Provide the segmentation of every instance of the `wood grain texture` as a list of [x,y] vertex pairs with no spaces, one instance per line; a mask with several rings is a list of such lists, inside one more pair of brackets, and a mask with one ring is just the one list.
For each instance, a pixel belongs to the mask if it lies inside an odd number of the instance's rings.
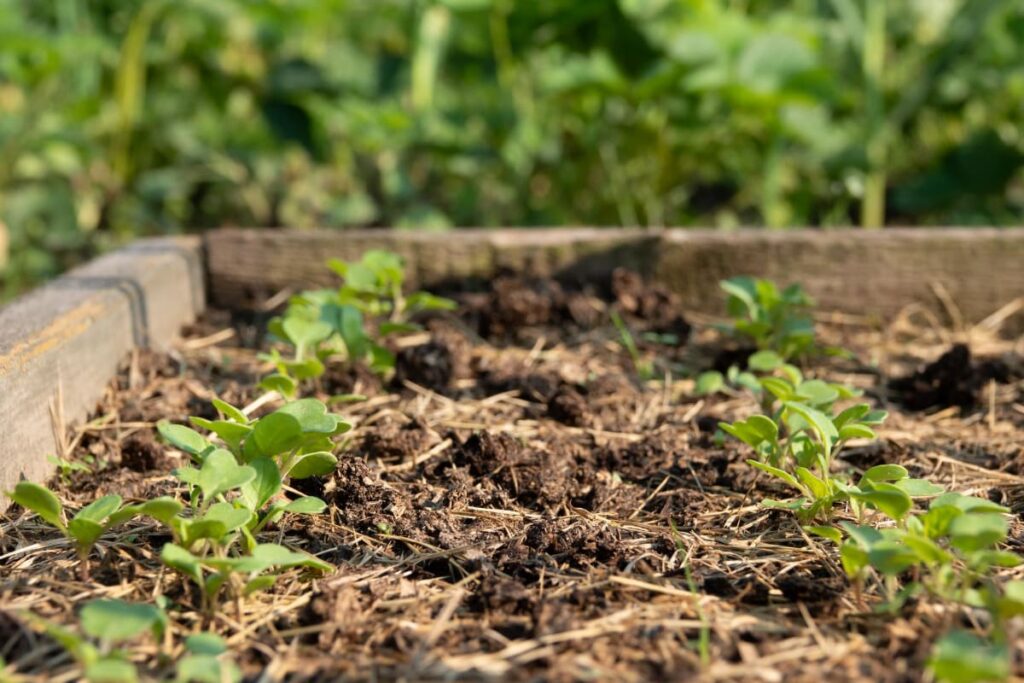
[[472,230],[442,233],[366,231],[221,230],[210,233],[206,239],[212,298],[220,306],[247,308],[282,290],[329,285],[337,280],[323,265],[331,257],[353,259],[369,248],[387,248],[405,256],[414,286],[428,285],[463,277],[490,278],[503,267],[540,275],[603,276],[619,264],[650,274],[681,295],[688,309],[719,313],[723,301],[717,283],[724,278],[741,274],[769,277],[784,284],[801,281],[823,309],[890,318],[910,303],[920,303],[945,314],[935,290],[944,288],[966,322],[979,320],[1024,293],[1024,230],[964,228],[892,229],[880,231],[718,231],[675,229],[660,231],[617,229],[540,229]]
[[[201,245],[199,238],[164,238],[140,241],[85,265],[0,309],[0,410],[5,426],[4,438],[0,440],[0,490],[9,490],[20,478],[43,482],[54,469],[46,456],[59,454],[59,429],[53,415],[62,415],[65,425],[82,421],[94,407],[129,350],[140,347],[165,348],[180,331],[181,326],[195,319],[205,306]],[[6,499],[0,496],[0,511],[6,506]]]

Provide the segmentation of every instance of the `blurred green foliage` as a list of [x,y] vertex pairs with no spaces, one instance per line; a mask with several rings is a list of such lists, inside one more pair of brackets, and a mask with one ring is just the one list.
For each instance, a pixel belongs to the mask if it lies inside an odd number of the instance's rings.
[[1013,0],[361,0],[0,0],[0,218],[9,232],[12,256],[3,275],[4,296],[57,272],[83,257],[141,234],[162,234],[225,225],[448,227],[458,225],[746,225],[1011,224],[1024,216],[1024,3]]

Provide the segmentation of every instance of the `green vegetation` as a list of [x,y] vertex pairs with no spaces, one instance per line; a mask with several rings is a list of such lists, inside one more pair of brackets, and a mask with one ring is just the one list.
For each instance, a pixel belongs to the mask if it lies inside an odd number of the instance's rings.
[[268,326],[272,336],[294,347],[294,356],[285,360],[276,349],[265,357],[275,365],[276,372],[263,379],[262,387],[294,398],[302,381],[321,377],[329,358],[336,355],[350,362],[367,362],[372,370],[385,375],[395,366],[395,357],[382,343],[387,336],[418,331],[421,327],[410,321],[410,316],[423,311],[454,309],[454,302],[423,291],[403,295],[404,263],[397,254],[380,250],[368,250],[358,262],[348,263],[334,258],[329,265],[343,280],[339,288],[301,292],[292,298],[283,316],[273,319]]
[[131,236],[226,225],[446,227],[464,225],[743,225],[1020,224],[1023,139],[1017,132],[1024,86],[1024,8],[1013,0],[901,0],[887,4],[862,0],[807,2],[669,0],[552,0],[536,3],[491,0],[91,1],[25,2],[0,2],[0,218],[10,235],[12,258],[2,277],[6,296]]

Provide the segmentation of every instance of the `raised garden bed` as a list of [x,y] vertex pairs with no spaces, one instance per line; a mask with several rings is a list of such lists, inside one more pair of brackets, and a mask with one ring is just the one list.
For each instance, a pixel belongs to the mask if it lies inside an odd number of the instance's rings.
[[[331,566],[321,573],[286,571],[273,587],[208,608],[196,587],[160,560],[171,533],[150,518],[136,518],[102,536],[88,556],[87,573],[73,545],[37,517],[14,505],[0,524],[0,650],[9,674],[73,681],[82,668],[27,612],[77,631],[85,603],[102,598],[163,605],[170,625],[159,638],[139,637],[123,649],[144,677],[172,679],[188,633],[216,632],[248,679],[660,680],[699,676],[727,680],[920,680],[935,641],[958,626],[987,634],[986,612],[920,593],[885,615],[874,610],[886,597],[875,582],[851,582],[834,545],[805,531],[791,511],[763,507],[763,500],[790,496],[785,487],[746,463],[753,450],[719,433],[718,425],[755,414],[759,402],[741,387],[697,396],[698,372],[747,362],[745,352],[712,326],[722,313],[718,279],[745,273],[802,282],[818,300],[817,339],[854,355],[805,360],[805,374],[860,389],[869,403],[891,411],[876,440],[853,441],[831,468],[855,478],[881,462],[901,465],[916,478],[1008,507],[1006,549],[1021,551],[1024,490],[1020,345],[1013,337],[1024,283],[1018,264],[1024,236],[1016,231],[938,231],[803,235],[574,231],[421,235],[220,231],[200,245],[189,240],[143,244],[100,260],[4,310],[0,400],[9,424],[0,469],[6,491],[20,479],[47,481],[56,455],[61,471],[48,482],[69,511],[112,493],[134,503],[165,496],[182,499],[187,488],[170,473],[190,458],[156,434],[158,420],[217,419],[214,397],[264,416],[284,404],[258,385],[272,368],[266,324],[291,293],[332,281],[322,262],[383,246],[405,255],[413,283],[451,296],[459,308],[422,316],[423,329],[386,342],[398,360],[384,376],[337,359],[301,392],[325,401],[340,394],[363,394],[366,400],[332,406],[353,428],[336,439],[337,467],[330,475],[293,480],[287,497],[316,496],[328,504],[322,515],[287,514],[262,528],[257,539],[314,555]],[[1022,576],[1019,568],[993,572],[1000,583]]]

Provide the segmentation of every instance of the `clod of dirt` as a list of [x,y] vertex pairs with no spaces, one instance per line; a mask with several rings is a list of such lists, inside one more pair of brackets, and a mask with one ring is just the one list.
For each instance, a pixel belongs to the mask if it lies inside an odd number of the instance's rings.
[[557,421],[570,426],[583,427],[590,422],[590,412],[587,401],[579,391],[570,385],[563,383],[547,403],[547,415]]
[[831,601],[837,598],[845,591],[847,584],[841,577],[817,577],[789,574],[776,579],[775,583],[786,599],[792,602],[815,603]]
[[125,438],[121,444],[121,466],[137,472],[147,472],[156,470],[165,471],[170,471],[174,466],[164,447],[156,442],[151,432],[145,431]]
[[442,394],[450,390],[456,380],[469,376],[471,350],[469,342],[460,332],[449,328],[443,328],[434,332],[429,342],[400,350],[396,358],[394,384],[401,387],[404,381],[408,381]]
[[473,434],[462,444],[455,448],[452,455],[452,461],[458,466],[466,467],[473,476],[482,476],[492,473],[501,468],[513,466],[524,461],[524,449],[518,440],[504,432],[481,431]]
[[623,268],[617,268],[612,275],[612,290],[620,310],[634,318],[644,321],[648,330],[659,333],[676,335],[682,342],[689,334],[691,327],[682,314],[681,303],[678,296],[661,285],[647,285],[639,274]]
[[548,279],[527,278],[516,276],[500,276],[492,281],[491,294],[485,308],[480,311],[480,319],[481,335],[488,337],[504,337],[511,336],[521,328],[548,324],[555,320],[556,314],[565,304],[565,293],[556,281]]
[[701,583],[701,592],[720,597],[732,599],[742,603],[754,605],[768,605],[770,587],[758,578],[751,576],[734,577],[720,572],[715,572],[704,577]]
[[402,497],[396,490],[382,481],[377,473],[372,470],[363,459],[355,457],[342,457],[325,493],[329,502],[336,506],[343,522],[363,532],[375,532],[393,527],[397,518],[401,517],[408,511]]
[[361,363],[328,363],[324,374],[321,379],[324,390],[328,395],[351,394],[358,394],[372,397],[383,393],[383,387],[380,377]]
[[369,458],[387,461],[409,461],[428,448],[433,440],[431,431],[427,425],[419,419],[415,418],[403,425],[399,425],[394,422],[383,423],[369,428],[363,440],[361,449]]
[[1011,380],[1011,370],[1005,362],[994,358],[973,362],[969,346],[957,343],[936,360],[908,376],[891,380],[888,385],[894,400],[910,410],[921,411],[933,408],[957,406],[964,412],[978,406],[980,390],[991,381],[1005,383]]

